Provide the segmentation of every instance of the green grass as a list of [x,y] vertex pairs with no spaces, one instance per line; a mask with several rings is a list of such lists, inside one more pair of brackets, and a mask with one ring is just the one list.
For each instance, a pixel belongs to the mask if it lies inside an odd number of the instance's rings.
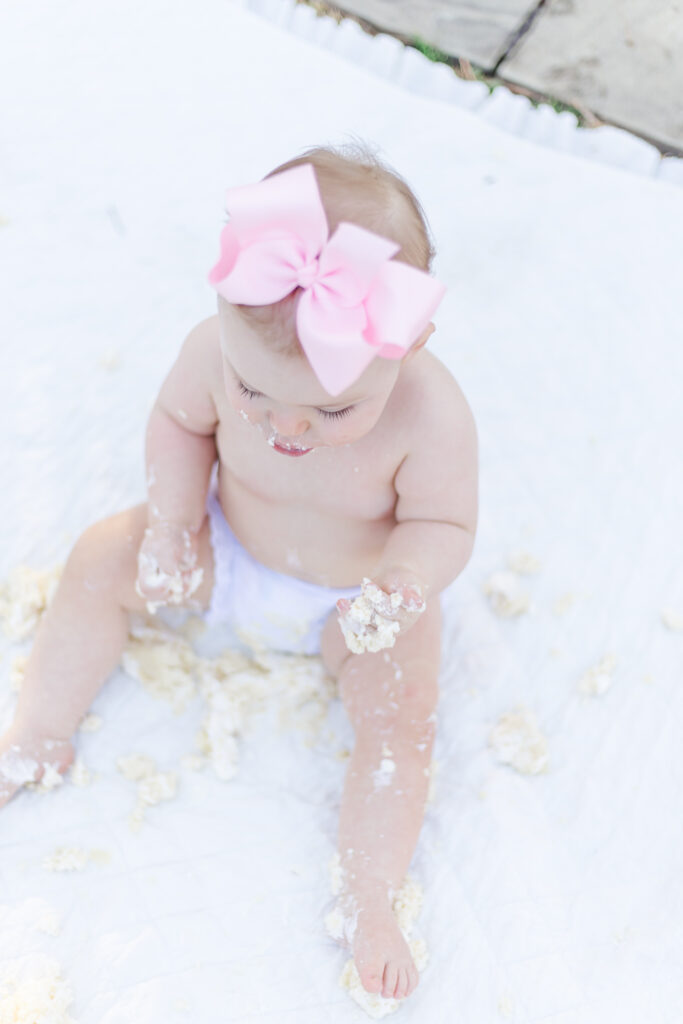
[[[418,37],[412,37],[410,44],[430,60],[434,62],[444,63],[453,68],[456,75],[460,64],[459,60],[431,45]],[[581,126],[584,120],[580,111],[574,107],[549,97],[545,98],[538,98],[528,97],[533,107],[537,108],[543,105],[549,105],[558,113],[567,111],[573,114]],[[487,87],[490,95],[498,87],[509,88],[509,84],[495,76],[491,76],[468,61],[467,63],[475,79],[481,82]]]
[[[489,74],[469,61],[462,61],[428,43],[418,36],[408,38],[408,43],[433,62],[447,64],[459,77],[469,80],[473,78],[486,86],[490,96],[496,88],[503,87],[513,92],[517,91],[503,80]],[[558,113],[568,111],[575,116],[579,125],[586,124],[584,115],[577,109],[551,97],[542,96],[528,97],[533,107],[537,108],[542,105],[548,105]],[[338,22],[346,15],[339,9],[320,0],[296,0],[297,3],[304,3],[314,8],[319,16],[328,15]],[[407,37],[399,37],[405,42]],[[464,73],[463,64],[468,70]]]
[[432,61],[435,62],[442,62],[452,64],[454,60],[451,56],[444,52],[439,50],[422,40],[418,37],[414,37],[411,41],[412,45]]

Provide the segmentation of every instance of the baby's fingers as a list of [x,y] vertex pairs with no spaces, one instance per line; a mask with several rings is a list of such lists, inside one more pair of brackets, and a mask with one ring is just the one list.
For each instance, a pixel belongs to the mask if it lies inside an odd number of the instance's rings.
[[157,585],[153,585],[148,578],[142,578],[138,577],[135,584],[136,593],[145,600],[147,609],[150,614],[154,614],[158,608],[167,605],[171,601],[171,596],[168,585],[160,581]]
[[424,610],[425,606],[425,602],[421,588],[415,585],[407,585],[400,588],[400,592],[402,599],[402,606],[407,610],[411,612],[420,612]]
[[182,598],[188,598],[195,593],[201,584],[204,574],[202,568],[194,566],[182,572],[181,576],[182,580]]
[[168,572],[161,567],[154,556],[141,551],[138,560],[138,577],[136,581],[136,592],[146,600],[148,612],[153,613],[162,605],[181,603],[186,591],[186,585],[180,569],[176,567],[173,572]]

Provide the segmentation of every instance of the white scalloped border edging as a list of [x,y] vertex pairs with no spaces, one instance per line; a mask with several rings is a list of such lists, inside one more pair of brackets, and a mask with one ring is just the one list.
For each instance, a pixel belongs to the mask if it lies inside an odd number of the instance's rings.
[[528,98],[514,93],[501,86],[490,93],[484,83],[461,80],[447,65],[432,62],[417,50],[386,34],[368,35],[353,19],[345,18],[338,24],[330,17],[319,17],[312,7],[289,0],[234,0],[238,5],[292,33],[329,50],[341,57],[414,93],[448,102],[475,112],[485,120],[505,131],[544,146],[617,167],[641,175],[683,186],[683,159],[661,155],[655,147],[625,130],[607,125],[589,129],[579,128],[574,115],[567,111],[559,113],[547,104],[534,108]]

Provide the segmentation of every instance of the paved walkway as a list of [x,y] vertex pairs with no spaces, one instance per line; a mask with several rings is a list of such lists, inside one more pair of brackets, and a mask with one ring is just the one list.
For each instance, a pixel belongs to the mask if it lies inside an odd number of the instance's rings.
[[475,65],[477,77],[502,82],[535,98],[551,98],[577,109],[588,123],[606,122],[623,127],[647,139],[664,152],[683,155],[683,13],[683,0],[485,0],[342,0],[341,6],[304,0],[323,12],[354,17],[368,30],[389,32],[408,42],[423,41],[438,50],[445,59],[452,58],[458,73],[471,74],[470,63]]

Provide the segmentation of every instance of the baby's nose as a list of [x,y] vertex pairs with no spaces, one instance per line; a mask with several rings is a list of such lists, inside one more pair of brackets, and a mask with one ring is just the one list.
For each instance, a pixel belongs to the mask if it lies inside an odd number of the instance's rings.
[[280,411],[280,412],[270,412],[270,421],[272,429],[283,438],[293,438],[303,435],[308,429],[310,424],[307,419],[295,412]]

